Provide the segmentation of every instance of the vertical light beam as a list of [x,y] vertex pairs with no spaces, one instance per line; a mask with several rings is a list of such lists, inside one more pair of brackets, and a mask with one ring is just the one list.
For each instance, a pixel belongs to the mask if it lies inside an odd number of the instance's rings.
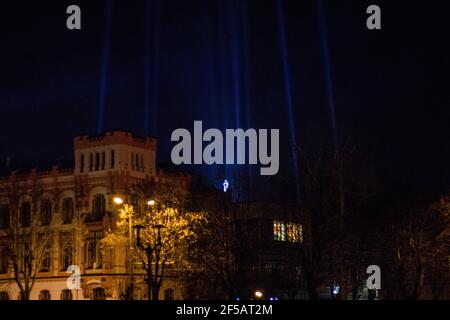
[[97,134],[102,134],[104,130],[105,116],[105,107],[107,95],[108,80],[109,68],[109,61],[111,40],[112,18],[113,0],[106,0],[106,9],[105,26],[103,38],[103,43],[101,59],[100,89],[99,96],[99,102],[97,120]]
[[[229,21],[226,14],[226,7],[223,0],[217,0],[218,30],[217,42],[218,52],[218,64],[219,62],[218,71],[218,84],[220,100],[220,113],[219,117],[222,119],[221,123],[222,129],[230,128],[230,112],[228,112],[230,105],[230,99],[228,83],[228,67],[227,69],[228,56],[227,43],[225,34],[227,34],[227,21]],[[223,177],[230,177],[231,175],[230,169],[228,165],[224,164],[223,167]]]
[[[244,85],[245,119],[247,128],[252,128],[251,109],[252,109],[251,88],[251,77],[250,54],[250,44],[249,15],[249,6],[248,1],[244,1],[242,10],[243,42],[243,53],[244,75],[243,73]],[[248,187],[251,188],[252,186],[253,173],[253,169],[252,165],[248,164],[247,167],[247,179]]]
[[151,1],[147,0],[145,3],[145,17],[144,15],[145,23],[145,41],[144,52],[145,56],[144,65],[144,130],[145,134],[150,134],[150,93],[151,65],[151,29]]
[[235,124],[236,128],[241,128],[241,89],[240,62],[238,33],[236,13],[236,5],[235,0],[229,0],[230,20],[231,46],[232,78],[233,80],[233,100],[235,115]]
[[160,13],[158,0],[149,0],[145,2],[145,58],[144,101],[144,128],[145,134],[157,135],[157,118],[159,99],[159,33]]
[[298,155],[297,152],[296,127],[295,123],[293,106],[292,87],[290,72],[288,52],[285,25],[284,10],[282,0],[277,0],[277,12],[279,25],[280,41],[281,56],[283,71],[283,79],[287,109],[289,130],[290,132],[291,148],[294,176],[298,202],[300,199],[299,169]]
[[338,139],[337,134],[336,113],[335,108],[335,102],[333,86],[330,60],[328,42],[328,34],[325,15],[324,8],[322,0],[317,0],[317,10],[319,17],[320,30],[322,51],[323,51],[323,57],[324,69],[326,85],[328,104],[329,111],[331,124],[332,128],[333,142],[335,147],[337,148],[337,143]]

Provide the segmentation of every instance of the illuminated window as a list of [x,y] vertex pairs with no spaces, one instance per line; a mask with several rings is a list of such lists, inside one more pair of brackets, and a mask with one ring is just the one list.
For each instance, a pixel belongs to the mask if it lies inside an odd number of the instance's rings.
[[277,241],[286,241],[286,236],[285,223],[281,221],[274,221],[274,240]]
[[287,234],[287,238],[289,242],[300,243],[303,241],[303,234],[302,225],[293,223],[287,223],[286,226]]
[[301,243],[303,241],[302,226],[303,225],[289,222],[287,223],[283,221],[274,220],[273,225],[274,240],[277,241],[297,243]]

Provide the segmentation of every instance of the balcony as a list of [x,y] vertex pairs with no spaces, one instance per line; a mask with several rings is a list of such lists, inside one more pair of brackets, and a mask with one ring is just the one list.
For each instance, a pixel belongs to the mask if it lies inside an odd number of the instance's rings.
[[103,223],[105,217],[110,217],[112,216],[112,212],[106,211],[107,212],[99,213],[87,213],[83,214],[84,219],[83,220],[84,223],[87,224],[96,224]]

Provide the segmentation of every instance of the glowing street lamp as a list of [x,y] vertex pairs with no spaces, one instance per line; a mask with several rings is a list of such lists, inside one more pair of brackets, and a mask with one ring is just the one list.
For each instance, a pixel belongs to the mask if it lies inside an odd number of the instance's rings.
[[263,293],[261,291],[257,290],[254,294],[256,299],[261,299],[263,297]]
[[124,202],[124,200],[120,197],[115,197],[113,200],[116,205],[122,205]]
[[[153,250],[156,250],[158,259],[159,259],[159,254],[161,250],[161,239],[160,232],[164,225],[158,225],[153,228],[157,231],[157,242],[155,248],[149,247],[151,246],[146,247],[142,244],[140,235],[140,231],[143,227],[140,225],[133,226],[132,216],[134,211],[133,206],[128,203],[129,202],[125,203],[125,200],[121,197],[118,196],[113,198],[114,205],[120,206],[121,210],[125,213],[128,220],[129,232],[129,249],[130,271],[130,283],[131,299],[134,299],[134,279],[133,248],[132,241],[133,243],[133,235],[132,230],[133,228],[137,229],[136,241],[139,248],[145,250],[147,254],[149,265],[149,277],[148,275],[149,283],[148,289],[149,293],[149,301],[151,297],[152,282],[151,271],[151,262]],[[154,206],[157,202],[154,200],[148,200],[147,203],[148,206]]]

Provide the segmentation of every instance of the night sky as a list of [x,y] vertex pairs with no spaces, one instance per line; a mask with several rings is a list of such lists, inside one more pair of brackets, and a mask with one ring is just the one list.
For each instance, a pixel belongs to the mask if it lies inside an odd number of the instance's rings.
[[[292,157],[289,140],[288,119],[276,0],[264,1],[196,1],[113,1],[85,1],[18,1],[0,4],[0,166],[4,166],[7,156],[11,157],[13,167],[69,163],[72,156],[72,137],[77,134],[97,134],[101,80],[104,75],[107,83],[104,119],[104,129],[126,129],[140,135],[151,134],[159,138],[158,162],[163,163],[170,161],[170,134],[177,128],[192,128],[194,120],[202,120],[206,128],[236,128],[236,103],[241,107],[241,127],[264,128],[281,128],[281,177],[292,175]],[[441,0],[415,3],[408,1],[323,1],[338,133],[339,139],[349,139],[363,150],[377,177],[381,177],[385,188],[395,188],[400,185],[412,185],[422,191],[450,188],[450,151],[449,12]],[[289,67],[297,142],[309,151],[319,148],[331,140],[332,135],[324,63],[324,55],[318,9],[315,1],[301,0],[283,2]],[[66,8],[71,4],[80,5],[82,12],[82,31],[69,31],[66,27]],[[366,7],[377,3],[382,9],[382,30],[371,31],[366,28]],[[191,168],[212,180],[218,178],[217,168]],[[110,35],[106,23],[108,5],[112,9]],[[145,100],[149,109],[149,119],[145,117]],[[105,58],[109,57],[106,70],[101,68]],[[104,49],[109,36],[110,50]]]

